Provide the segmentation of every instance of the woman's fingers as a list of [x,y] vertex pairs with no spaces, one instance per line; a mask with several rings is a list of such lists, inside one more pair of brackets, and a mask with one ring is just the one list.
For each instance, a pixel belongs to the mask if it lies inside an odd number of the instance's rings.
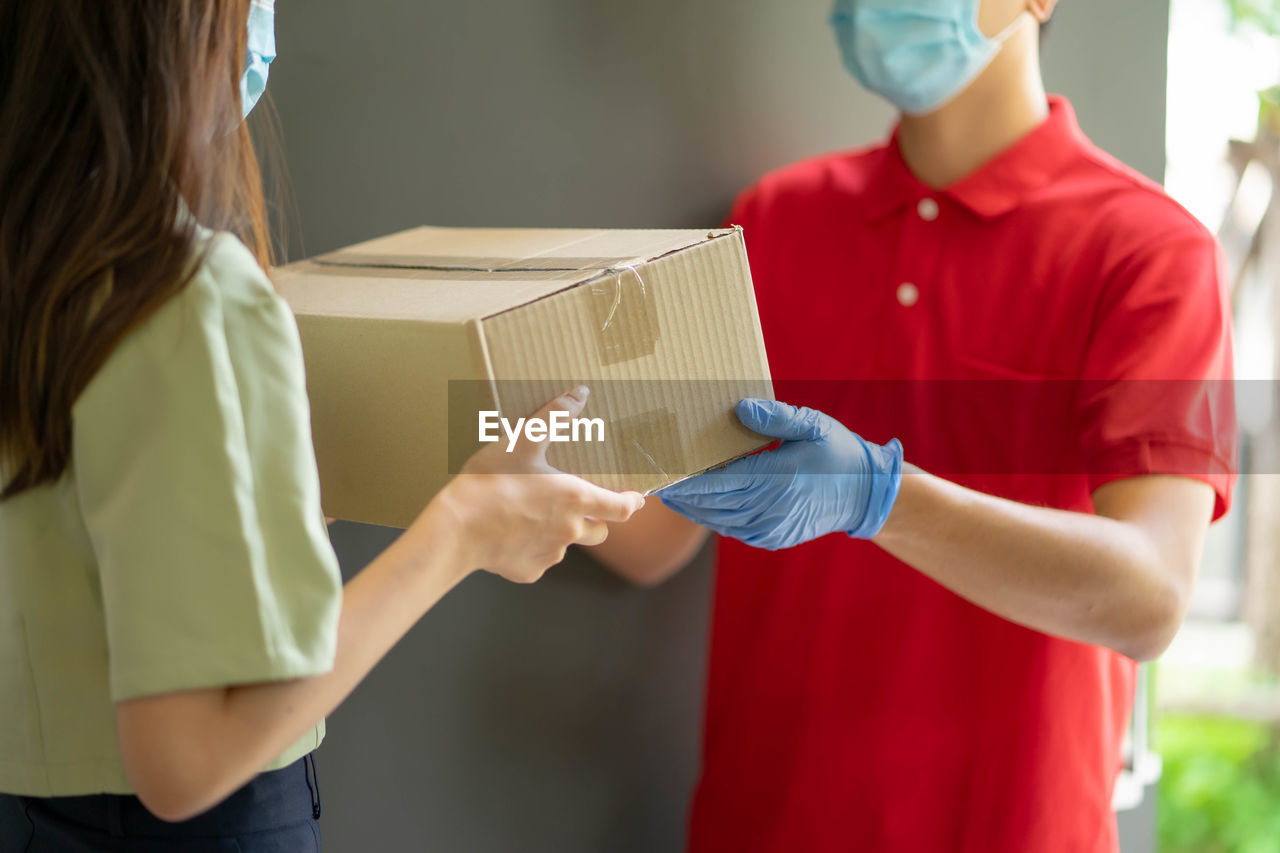
[[[484,448],[469,460],[461,476],[447,488],[453,489],[452,511],[462,516],[477,555],[477,563],[516,582],[533,582],[550,566],[562,560],[566,548],[573,544],[594,545],[606,540],[609,524],[628,521],[646,502],[638,492],[614,492],[550,467],[546,459],[548,429],[582,413],[589,391],[581,386],[551,401],[527,418],[509,454],[504,447]],[[527,421],[541,421],[531,440]]]
[[[553,413],[562,412],[570,419],[576,417],[583,411],[590,390],[585,386],[578,387],[555,398],[529,417],[526,422],[539,421],[549,428],[553,421]],[[521,430],[511,453],[523,461],[535,461],[545,463],[549,442],[545,440],[529,440],[527,430]]]
[[625,522],[645,504],[645,498],[637,492],[615,492],[584,482],[582,484],[582,497],[579,511],[583,517],[604,522]]
[[575,540],[574,544],[589,546],[598,545],[606,540],[609,532],[608,524],[605,522],[589,518],[585,520],[582,534]]

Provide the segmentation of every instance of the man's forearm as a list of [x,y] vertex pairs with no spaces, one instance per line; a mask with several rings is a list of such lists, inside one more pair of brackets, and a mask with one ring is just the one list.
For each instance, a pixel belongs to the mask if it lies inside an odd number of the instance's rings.
[[[1170,549],[1141,522],[1021,504],[979,493],[912,468],[904,477],[901,492],[885,526],[874,541],[890,553],[975,604],[1012,621],[1046,633],[1108,647],[1139,660],[1155,657],[1167,646],[1182,619],[1191,590],[1203,536],[1179,549]],[[1193,490],[1193,502],[1202,498],[1203,484],[1185,480],[1173,489]]]
[[611,525],[609,538],[605,542],[587,549],[593,557],[627,580],[642,586],[652,586],[665,580],[687,564],[698,552],[709,534],[707,530],[683,518],[664,506],[657,498],[651,500],[626,523]]

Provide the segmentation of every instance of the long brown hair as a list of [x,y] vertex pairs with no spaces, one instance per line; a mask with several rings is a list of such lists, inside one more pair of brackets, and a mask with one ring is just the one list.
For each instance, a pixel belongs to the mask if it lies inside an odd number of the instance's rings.
[[239,79],[245,63],[248,0],[0,0],[0,485],[9,476],[0,500],[59,478],[70,460],[72,405],[124,335],[185,287],[200,263],[196,224],[238,234],[266,268],[270,254],[259,165],[241,117]]

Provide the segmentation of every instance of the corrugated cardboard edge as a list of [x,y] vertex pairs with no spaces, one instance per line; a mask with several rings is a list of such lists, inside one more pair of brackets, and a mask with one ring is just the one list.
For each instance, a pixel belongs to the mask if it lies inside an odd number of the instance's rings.
[[691,479],[707,472],[721,469],[738,460],[752,455],[775,443],[779,439],[765,437],[766,441],[753,449],[744,452],[722,462],[705,468],[674,480],[658,489],[645,492],[646,496],[658,494],[664,489],[672,485]]
[[466,322],[472,341],[472,345],[479,358],[482,365],[484,376],[489,385],[490,396],[495,406],[499,411],[503,411],[502,401],[498,393],[496,377],[483,325],[483,321],[479,319],[474,319]]

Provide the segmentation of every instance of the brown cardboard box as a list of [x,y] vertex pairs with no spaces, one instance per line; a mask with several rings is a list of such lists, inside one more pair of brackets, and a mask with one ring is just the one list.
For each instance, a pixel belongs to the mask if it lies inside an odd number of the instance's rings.
[[401,527],[408,525],[480,443],[479,414],[492,409],[514,422],[575,385],[588,384],[593,391],[582,417],[601,419],[604,440],[550,443],[551,464],[610,488],[649,492],[757,449],[768,441],[739,425],[731,409],[740,397],[773,395],[741,231],[733,230],[551,230],[417,228],[275,270],[277,287],[296,313],[305,355],[315,443],[326,513],[344,519]]

